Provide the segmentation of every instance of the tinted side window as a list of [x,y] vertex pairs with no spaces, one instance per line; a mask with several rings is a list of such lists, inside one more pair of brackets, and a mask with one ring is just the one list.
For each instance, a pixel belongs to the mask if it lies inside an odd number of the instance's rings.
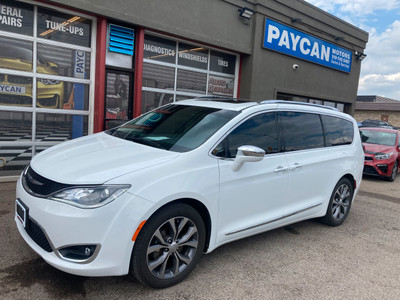
[[278,152],[278,137],[276,127],[276,120],[275,113],[265,113],[253,117],[241,124],[228,135],[217,147],[213,152],[216,156],[232,158],[236,156],[237,150],[241,145],[251,145],[256,146],[264,150],[268,154]]
[[321,115],[324,128],[325,136],[325,140],[326,146],[336,146],[340,145],[351,144],[353,140],[354,131],[352,122],[340,118]]
[[285,151],[292,151],[315,148],[324,147],[324,140],[322,126],[321,121],[319,115],[315,114],[298,112],[280,112],[280,120],[284,139]]

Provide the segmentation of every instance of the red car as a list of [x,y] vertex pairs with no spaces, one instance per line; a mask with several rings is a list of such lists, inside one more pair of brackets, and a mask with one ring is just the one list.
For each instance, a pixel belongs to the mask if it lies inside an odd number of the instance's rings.
[[397,176],[399,163],[400,163],[400,143],[399,138],[400,132],[397,130],[382,128],[360,128],[360,132],[365,154],[364,173],[369,175],[382,176],[387,180],[393,182]]

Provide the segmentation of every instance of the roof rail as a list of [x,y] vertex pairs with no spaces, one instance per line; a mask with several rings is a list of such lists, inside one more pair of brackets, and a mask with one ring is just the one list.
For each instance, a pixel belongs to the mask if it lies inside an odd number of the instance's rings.
[[333,107],[321,105],[319,104],[310,103],[293,101],[281,100],[266,100],[258,102],[261,104],[287,104],[300,105],[317,107],[331,110],[338,111],[338,109]]
[[229,97],[230,96],[219,96],[211,95],[209,96],[201,96],[193,98],[193,100],[204,100],[215,101],[226,102],[235,103],[239,103],[252,102],[250,101],[245,99]]

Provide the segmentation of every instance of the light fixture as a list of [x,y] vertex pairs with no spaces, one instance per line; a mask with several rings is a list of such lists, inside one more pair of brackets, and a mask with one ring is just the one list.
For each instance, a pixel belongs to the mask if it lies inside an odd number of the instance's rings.
[[291,22],[294,23],[299,23],[303,20],[300,18],[291,18]]
[[255,12],[255,11],[249,8],[245,7],[238,9],[239,15],[244,21],[248,22],[251,18]]
[[362,61],[367,55],[363,53],[357,51],[356,50],[354,54],[358,60]]

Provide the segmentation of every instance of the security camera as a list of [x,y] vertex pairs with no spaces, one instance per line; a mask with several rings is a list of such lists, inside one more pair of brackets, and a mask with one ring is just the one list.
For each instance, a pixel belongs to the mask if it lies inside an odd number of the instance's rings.
[[299,65],[295,64],[293,64],[293,69],[296,70],[299,68]]

